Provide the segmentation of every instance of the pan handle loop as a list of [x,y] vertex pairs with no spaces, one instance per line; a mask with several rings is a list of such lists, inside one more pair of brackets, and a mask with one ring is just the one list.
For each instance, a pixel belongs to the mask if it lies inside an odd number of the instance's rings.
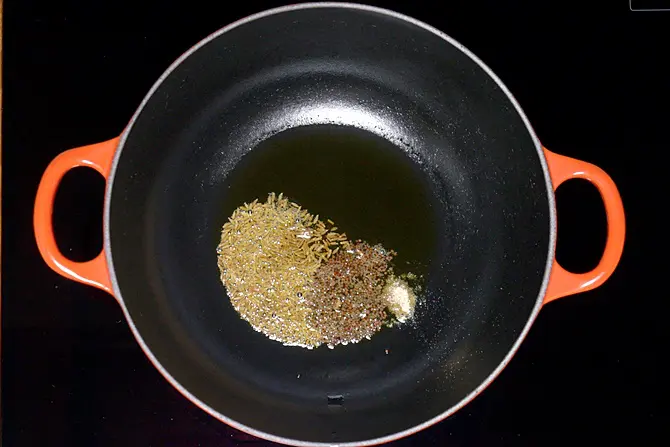
[[589,163],[554,153],[544,148],[544,152],[549,168],[551,179],[555,190],[564,182],[570,179],[585,179],[592,183],[598,190],[604,203],[608,227],[605,248],[600,262],[592,271],[585,273],[571,273],[566,270],[554,259],[548,286],[544,301],[545,304],[558,298],[590,290],[602,285],[614,271],[621,257],[624,245],[625,235],[625,217],[621,197],[614,182],[608,174],[598,167]]
[[64,175],[70,170],[76,167],[89,167],[94,169],[107,179],[110,171],[114,154],[119,142],[119,137],[104,142],[72,149],[58,155],[47,167],[40,182],[36,196],[33,219],[34,231],[38,248],[44,260],[54,271],[67,278],[99,288],[113,294],[104,250],[93,259],[85,262],[77,262],[67,259],[60,251],[57,246],[53,230],[52,220],[54,200],[59,185]]

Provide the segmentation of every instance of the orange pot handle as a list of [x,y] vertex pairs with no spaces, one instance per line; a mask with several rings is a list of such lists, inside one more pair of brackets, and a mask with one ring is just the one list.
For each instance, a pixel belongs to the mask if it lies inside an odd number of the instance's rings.
[[113,157],[119,141],[119,137],[101,143],[85,146],[69,150],[58,155],[46,168],[39,185],[35,201],[33,221],[36,240],[40,253],[47,264],[56,272],[67,278],[96,287],[113,294],[107,263],[105,257],[104,250],[93,259],[85,262],[77,262],[67,259],[59,250],[55,240],[52,223],[53,208],[56,192],[63,176],[70,170],[76,167],[89,167],[94,169],[107,179],[111,168]]
[[548,165],[553,186],[555,191],[566,180],[579,178],[587,180],[596,186],[604,202],[608,227],[606,245],[601,259],[596,268],[587,273],[572,273],[562,268],[555,259],[544,301],[545,304],[558,298],[594,289],[604,283],[614,271],[622,255],[625,237],[625,217],[621,197],[612,179],[603,170],[592,164],[554,153],[544,148],[544,152]]

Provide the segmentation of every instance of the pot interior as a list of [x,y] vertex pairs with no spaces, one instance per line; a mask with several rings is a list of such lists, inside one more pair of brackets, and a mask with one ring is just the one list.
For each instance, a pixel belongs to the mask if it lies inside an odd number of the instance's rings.
[[[122,147],[111,188],[109,233],[114,275],[133,324],[161,365],[181,386],[225,420],[263,436],[293,442],[358,442],[391,436],[444,414],[484,383],[513,348],[537,305],[549,256],[550,216],[547,183],[535,142],[513,102],[479,64],[443,37],[409,21],[374,10],[332,6],[288,9],[248,21],[217,36],[195,50],[165,77],[136,117]],[[233,309],[219,280],[215,252],[222,224],[241,202],[265,198],[270,191],[283,192],[313,212],[331,218],[348,234],[398,250],[397,268],[410,268],[424,275],[425,288],[414,322],[382,332],[359,344],[311,350],[284,346],[254,331]]]

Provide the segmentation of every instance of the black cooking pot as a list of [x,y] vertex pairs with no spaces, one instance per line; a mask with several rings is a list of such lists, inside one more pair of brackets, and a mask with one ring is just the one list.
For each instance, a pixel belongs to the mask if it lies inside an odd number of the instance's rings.
[[[372,445],[411,434],[451,415],[479,394],[511,359],[544,302],[601,285],[612,272],[622,253],[625,228],[621,199],[611,179],[595,166],[548,152],[540,144],[522,110],[501,81],[478,58],[448,36],[407,16],[367,6],[331,3],[290,6],[259,13],[221,29],[185,53],[157,80],[120,138],[62,153],[46,170],[37,194],[34,224],[38,244],[45,261],[59,274],[109,291],[116,297],[140,346],[168,381],[191,401],[221,421],[262,438],[293,445],[338,444]],[[414,323],[383,330],[371,340],[330,350],[287,347],[256,332],[234,311],[219,280],[215,251],[221,227],[234,207],[272,192],[284,192],[314,212],[333,217],[348,234],[383,243],[423,274],[425,287]],[[71,262],[57,251],[51,224],[54,193],[64,172],[76,166],[92,166],[107,178],[104,219],[104,253],[86,263]],[[556,220],[554,189],[566,179],[579,177],[592,181],[602,193],[608,218],[608,241],[599,267],[587,274],[570,274],[555,263]]]

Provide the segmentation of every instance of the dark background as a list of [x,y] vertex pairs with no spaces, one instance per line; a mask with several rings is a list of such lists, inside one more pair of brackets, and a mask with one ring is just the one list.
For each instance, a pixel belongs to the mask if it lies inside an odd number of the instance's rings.
[[[371,2],[415,17],[441,29],[468,47],[496,72],[522,105],[543,144],[557,152],[592,162],[606,170],[618,184],[626,208],[628,231],[625,251],[618,270],[602,288],[546,305],[513,361],[484,393],[448,420],[393,445],[543,445],[576,441],[585,435],[604,441],[630,433],[639,441],[650,440],[661,424],[661,359],[668,346],[661,344],[662,301],[667,300],[661,268],[663,234],[651,228],[662,215],[651,211],[664,208],[668,189],[660,162],[668,147],[670,84],[670,12],[630,12],[628,2],[508,1],[429,2],[388,0]],[[181,397],[155,370],[136,344],[114,299],[100,291],[66,280],[52,272],[39,257],[32,234],[32,207],[38,181],[49,160],[66,149],[118,136],[151,85],[175,58],[205,36],[237,18],[284,3],[280,1],[211,2],[194,0],[175,2],[5,0],[4,47],[2,305],[2,390],[3,440],[7,446],[201,446],[267,445],[218,422]],[[91,258],[100,250],[103,179],[81,168],[67,175],[58,194],[54,220],[61,250],[77,261]],[[587,271],[597,263],[604,243],[605,215],[594,187],[573,180],[558,191],[559,261],[574,271]]]

